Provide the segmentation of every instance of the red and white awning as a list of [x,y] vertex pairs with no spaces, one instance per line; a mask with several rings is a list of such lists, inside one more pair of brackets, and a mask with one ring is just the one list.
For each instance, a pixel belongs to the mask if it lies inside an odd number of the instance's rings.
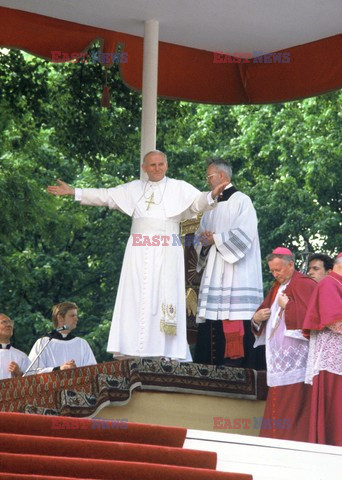
[[[129,60],[121,65],[122,80],[130,87],[143,92],[143,108],[146,113],[143,126],[154,128],[156,95],[198,102],[221,104],[246,104],[271,103],[303,98],[338,89],[342,87],[342,0],[198,0],[0,0],[0,46],[20,48],[51,60],[52,52],[59,51],[68,54],[85,51],[95,39],[101,39],[104,52],[115,52],[120,43]],[[142,150],[153,147],[152,139]]]

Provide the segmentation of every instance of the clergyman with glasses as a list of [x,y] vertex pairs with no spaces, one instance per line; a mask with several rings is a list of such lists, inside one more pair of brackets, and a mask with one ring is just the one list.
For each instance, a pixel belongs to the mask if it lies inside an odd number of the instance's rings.
[[224,182],[228,184],[218,199],[218,204],[216,208],[203,214],[198,232],[202,240],[202,244],[197,245],[198,261],[197,268],[199,272],[203,270],[199,293],[196,321],[198,325],[198,330],[194,362],[201,363],[260,369],[265,369],[264,347],[253,348],[254,337],[251,331],[250,320],[263,299],[263,291],[260,247],[259,243],[257,215],[251,199],[232,185],[232,167],[222,159],[209,159],[207,167],[207,181],[212,189]]
[[13,334],[14,323],[11,318],[3,313],[0,313],[0,380],[5,379],[22,376],[30,362],[28,356],[23,352],[17,349],[11,345],[10,341]]

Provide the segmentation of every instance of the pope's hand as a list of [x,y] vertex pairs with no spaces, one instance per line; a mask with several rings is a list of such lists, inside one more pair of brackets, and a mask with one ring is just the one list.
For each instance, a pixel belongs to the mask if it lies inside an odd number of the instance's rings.
[[75,191],[75,190],[66,183],[62,181],[58,178],[57,181],[58,185],[52,186],[48,186],[47,190],[49,194],[58,195],[74,195]]
[[216,197],[221,193],[222,193],[226,186],[229,185],[229,182],[225,182],[216,186],[211,192],[212,199],[215,200]]

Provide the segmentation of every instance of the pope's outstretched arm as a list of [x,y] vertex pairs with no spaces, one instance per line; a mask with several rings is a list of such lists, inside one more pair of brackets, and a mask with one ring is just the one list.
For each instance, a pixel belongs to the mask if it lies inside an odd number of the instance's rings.
[[183,212],[182,221],[187,219],[192,218],[200,213],[211,209],[215,207],[217,198],[224,189],[229,183],[225,182],[220,184],[216,187],[210,192],[201,192],[193,202],[188,209]]
[[59,179],[57,179],[57,181],[58,185],[52,186],[48,186],[47,191],[51,194],[60,196],[65,195],[74,195],[75,191],[71,186],[64,182]]

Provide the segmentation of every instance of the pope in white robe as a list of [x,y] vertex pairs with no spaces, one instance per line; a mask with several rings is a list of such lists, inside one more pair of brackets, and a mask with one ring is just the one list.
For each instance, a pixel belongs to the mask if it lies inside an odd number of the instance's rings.
[[144,357],[166,357],[183,361],[192,361],[186,337],[186,315],[184,263],[183,248],[179,234],[179,225],[181,221],[195,216],[200,212],[210,208],[214,203],[213,199],[221,192],[225,185],[221,185],[211,193],[202,193],[186,182],[167,178],[165,174],[168,166],[165,154],[158,151],[146,153],[142,167],[148,176],[148,180],[138,180],[109,189],[73,189],[61,181],[59,186],[49,187],[48,192],[56,195],[71,194],[84,205],[106,206],[112,209],[117,209],[132,217],[131,234],[127,242],[109,337],[107,351],[117,355],[124,355]]

